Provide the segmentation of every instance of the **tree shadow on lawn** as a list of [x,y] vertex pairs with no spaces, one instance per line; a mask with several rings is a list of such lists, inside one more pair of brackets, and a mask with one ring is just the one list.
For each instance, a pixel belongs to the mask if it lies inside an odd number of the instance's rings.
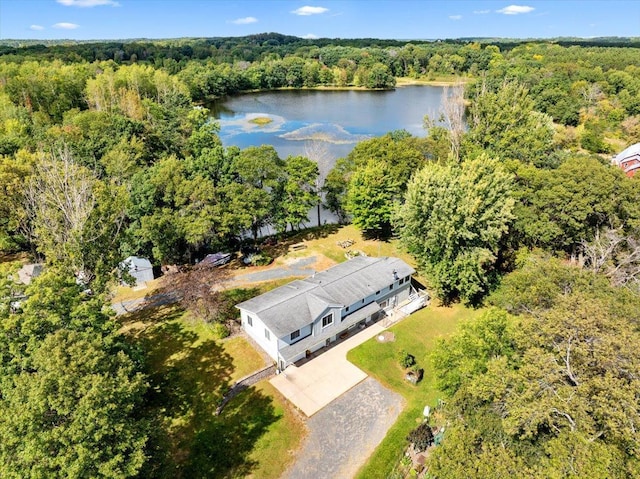
[[173,315],[169,315],[170,320],[157,320],[143,328],[136,330],[135,340],[145,352],[147,373],[150,387],[146,399],[145,415],[151,426],[147,451],[149,458],[139,477],[178,478],[241,476],[248,475],[255,465],[246,457],[270,424],[278,420],[270,398],[253,389],[249,389],[231,401],[221,416],[215,416],[216,409],[223,395],[232,385],[233,359],[216,340],[201,341],[197,334],[189,330]]

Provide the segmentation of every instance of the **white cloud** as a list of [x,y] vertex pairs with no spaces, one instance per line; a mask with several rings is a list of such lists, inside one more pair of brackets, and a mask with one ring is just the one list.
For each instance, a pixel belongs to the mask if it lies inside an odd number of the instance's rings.
[[300,38],[307,39],[318,39],[319,37],[319,36],[312,33],[309,33],[304,35]]
[[111,0],[55,0],[60,4],[66,6],[80,7],[82,8],[99,6],[106,5],[114,6],[115,7],[120,5],[117,1]]
[[29,26],[30,29],[36,31],[40,31],[46,29],[43,26],[35,24]]
[[326,13],[329,9],[324,7],[310,6],[303,6],[291,12],[291,13],[302,16],[307,16],[312,15]]
[[79,25],[77,24],[65,22],[61,22],[53,25],[53,28],[71,30],[75,29],[79,27]]
[[451,15],[450,14],[449,19],[454,20],[460,20],[462,19],[462,15]]
[[528,13],[532,12],[535,8],[530,6],[510,5],[495,12],[507,15],[514,15]]
[[472,12],[475,14],[486,14],[490,13],[490,10],[488,9],[486,10],[476,10]]
[[243,18],[239,18],[232,21],[231,22],[231,23],[239,25],[243,25],[250,24],[258,22],[258,19],[254,17],[245,17]]

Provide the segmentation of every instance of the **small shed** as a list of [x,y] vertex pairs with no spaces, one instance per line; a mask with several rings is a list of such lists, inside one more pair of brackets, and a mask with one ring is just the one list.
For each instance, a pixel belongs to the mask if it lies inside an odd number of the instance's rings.
[[[122,271],[126,271],[135,280],[135,284],[130,284],[130,286],[144,286],[146,282],[154,279],[153,269],[150,261],[146,258],[135,256],[128,256],[120,265]],[[123,280],[124,284],[128,281]]]
[[17,272],[17,282],[27,285],[29,285],[33,279],[39,276],[43,270],[44,265],[40,263],[33,264],[27,264],[21,267]]

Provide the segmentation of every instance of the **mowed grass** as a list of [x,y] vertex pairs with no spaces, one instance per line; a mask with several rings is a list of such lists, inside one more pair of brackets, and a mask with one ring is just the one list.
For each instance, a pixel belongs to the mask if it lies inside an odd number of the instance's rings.
[[210,326],[192,319],[176,305],[145,309],[120,318],[123,333],[142,350],[150,386],[145,410],[141,412],[151,425],[148,451],[151,456],[140,476],[173,479],[203,477],[245,477],[278,478],[293,459],[293,454],[304,435],[304,427],[298,415],[265,380],[249,388],[228,403],[220,416],[216,416],[216,409],[223,395],[234,382],[265,365],[263,357],[241,335],[220,341]]
[[[352,225],[338,227],[334,225],[328,225],[321,228],[314,228],[296,235],[288,240],[287,244],[302,242],[308,247],[299,251],[283,252],[286,258],[298,258],[311,256],[315,254],[321,254],[338,263],[346,261],[345,253],[350,250],[359,250],[370,256],[378,257],[383,256],[390,256],[399,257],[411,265],[415,263],[411,256],[403,250],[397,239],[381,240],[364,238],[360,230]],[[354,244],[347,248],[343,248],[337,244],[347,240],[353,240]]]
[[[357,477],[362,479],[385,478],[391,474],[407,445],[406,437],[423,419],[423,410],[426,405],[434,407],[442,396],[436,387],[430,357],[437,340],[451,335],[462,320],[476,318],[480,311],[468,309],[458,304],[448,308],[429,306],[404,319],[389,329],[395,334],[395,342],[381,343],[373,338],[349,352],[347,358],[356,365],[390,389],[402,395],[406,401],[406,407],[367,463],[359,472]],[[399,350],[403,350],[415,356],[417,362],[424,370],[424,379],[414,386],[404,379],[403,371],[398,361],[397,354]]]

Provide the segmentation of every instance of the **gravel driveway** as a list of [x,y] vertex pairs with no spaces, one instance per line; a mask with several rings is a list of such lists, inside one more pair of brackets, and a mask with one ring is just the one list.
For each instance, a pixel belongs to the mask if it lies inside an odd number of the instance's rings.
[[308,479],[324,478],[348,479],[354,477],[359,468],[363,465],[386,434],[387,430],[394,424],[403,407],[403,400],[401,396],[385,388],[374,379],[369,377],[311,417],[307,422],[309,433],[301,449],[297,454],[297,460],[282,477],[286,479]]

